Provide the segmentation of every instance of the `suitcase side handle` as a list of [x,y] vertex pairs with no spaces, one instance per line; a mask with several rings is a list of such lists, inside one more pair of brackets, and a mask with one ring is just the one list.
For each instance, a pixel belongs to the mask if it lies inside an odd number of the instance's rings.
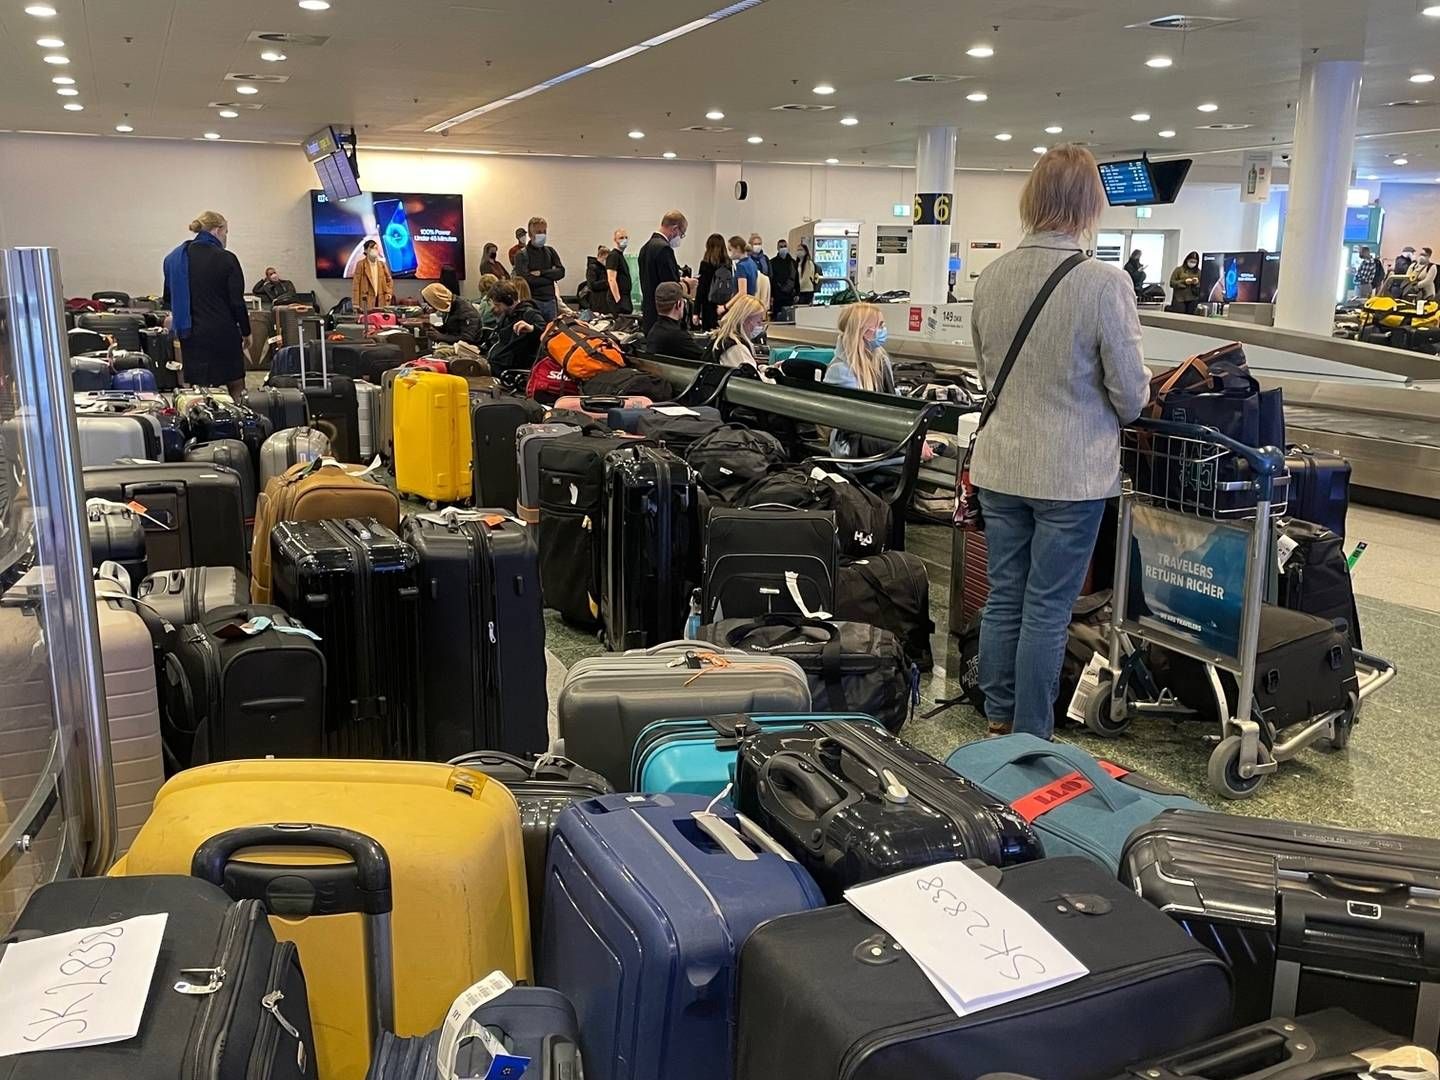
[[827,779],[797,756],[782,752],[771,757],[761,769],[758,787],[759,800],[763,808],[795,838],[808,849],[818,849],[822,842],[826,816],[847,801]]

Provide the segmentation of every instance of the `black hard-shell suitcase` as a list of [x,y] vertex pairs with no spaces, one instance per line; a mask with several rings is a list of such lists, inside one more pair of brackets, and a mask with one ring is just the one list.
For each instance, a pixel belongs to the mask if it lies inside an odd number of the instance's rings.
[[247,390],[242,398],[242,403],[257,414],[269,421],[273,431],[279,431],[291,428],[308,426],[309,415],[305,394],[296,388],[269,386]]
[[145,508],[144,525],[148,563],[151,571],[196,566],[231,566],[246,570],[248,563],[242,481],[233,471],[195,462],[133,463],[82,470],[86,495],[123,503],[136,502]]
[[130,577],[132,590],[148,575],[148,566],[145,530],[138,515],[129,510],[106,512],[96,508],[87,512],[88,535],[92,566],[98,568],[102,562],[113,561],[120,564]]
[[99,356],[75,355],[70,362],[72,390],[76,392],[101,391],[110,389],[113,379],[113,369],[103,355]]
[[272,531],[272,586],[274,601],[320,635],[327,670],[326,751],[328,756],[421,759],[425,751],[420,710],[419,560],[414,549],[374,519],[283,523]]
[[88,330],[72,326],[67,332],[67,355],[74,358],[84,355],[105,354],[110,344],[104,336],[92,330]]
[[605,460],[605,552],[601,602],[606,642],[613,651],[643,648],[682,637],[689,610],[689,598],[697,577],[700,534],[698,489],[692,472],[680,457],[663,448],[633,445],[610,453]]
[[783,508],[749,509],[714,508],[706,519],[702,621],[709,623],[723,619],[758,616],[773,613],[834,613],[837,573],[837,549],[835,515],[829,511],[795,511]]
[[[308,345],[301,343],[298,352],[300,370],[297,375],[269,376],[267,386],[285,389],[299,389],[305,397],[311,425],[323,431],[330,440],[334,457],[342,462],[361,463],[360,439],[359,400],[352,378],[331,374],[328,365],[328,348],[322,333]],[[317,316],[307,316],[306,320],[295,319],[297,333],[304,337],[307,321],[312,335],[323,323]],[[318,359],[318,372],[307,369],[311,359]],[[280,309],[286,314],[291,309]]]
[[158,390],[162,392],[169,392],[178,388],[180,372],[176,355],[174,350],[172,332],[162,327],[146,327],[140,331],[142,349],[149,358]]
[[1286,496],[1289,516],[1326,527],[1343,539],[1345,532],[1352,469],[1350,462],[1338,453],[1296,446],[1287,450],[1286,465],[1290,478]]
[[207,398],[190,405],[185,414],[184,421],[190,440],[200,443],[234,440],[243,444],[251,459],[252,473],[258,472],[260,447],[274,430],[267,418],[242,405]]
[[1440,840],[1194,811],[1170,810],[1131,834],[1121,860],[1120,879],[1235,967],[1236,1021],[1242,1023],[1339,1005],[1385,1029],[1434,1050],[1440,1037],[1440,910],[1434,899],[1440,888]]
[[196,441],[187,445],[184,453],[186,462],[207,463],[232,470],[240,477],[242,504],[247,525],[251,525],[255,516],[257,484],[256,479],[256,463],[249,446],[237,439],[228,437],[207,441]]
[[928,573],[923,559],[909,552],[890,551],[860,559],[842,561],[838,570],[834,613],[837,619],[868,624],[888,630],[900,640],[908,659],[924,671],[932,670],[933,658],[930,638],[936,628],[930,614]]
[[544,665],[545,631],[536,542],[532,530],[504,511],[483,509],[454,515],[444,524],[428,515],[406,517],[400,533],[419,557],[423,714],[425,719],[427,756],[441,761],[483,747],[520,754],[544,751],[548,745],[548,705]]
[[539,543],[540,571],[546,607],[558,611],[566,620],[588,628],[599,625],[603,543],[604,463],[607,454],[634,441],[615,436],[584,431],[544,441],[540,451],[540,510]]
[[[314,638],[295,629],[301,625],[278,607],[245,604],[213,608],[198,621],[180,626],[162,636],[160,690],[164,704],[164,734],[167,747],[181,767],[216,761],[266,757],[320,757],[325,751],[323,722],[325,714],[327,662]],[[256,633],[238,628],[259,617],[274,624]]]
[[145,321],[141,316],[106,312],[87,312],[77,317],[77,327],[93,331],[113,339],[118,348],[140,352],[142,348],[140,332],[145,326]]
[[1040,843],[1028,824],[1017,813],[927,755],[873,724],[829,719],[784,731],[769,730],[741,741],[733,799],[737,808],[786,846],[813,875],[831,903],[841,903],[845,888],[921,866],[952,860],[977,859],[990,865],[1007,866],[1040,858]]
[[1280,524],[1281,544],[1295,544],[1284,559],[1279,575],[1279,604],[1292,610],[1301,611],[1327,619],[1345,621],[1350,642],[1357,649],[1362,647],[1358,611],[1342,538],[1326,527],[1293,518]]
[[147,576],[140,582],[136,593],[137,599],[144,601],[155,614],[177,626],[200,621],[220,607],[249,604],[249,579],[247,574],[233,567],[198,567],[169,570]]
[[533,946],[538,955],[542,932],[542,919],[546,861],[555,824],[561,813],[574,801],[614,793],[614,788],[604,777],[565,758],[546,754],[537,758],[521,757],[495,751],[482,750],[456,757],[451,763],[478,770],[502,782],[515,797],[520,813],[530,905],[530,923]]
[[976,867],[1008,899],[1022,908],[1089,970],[1083,978],[1013,1002],[959,1017],[913,960],[886,934],[847,903],[779,917],[755,929],[743,947],[739,964],[737,1080],[891,1080],[896,1077],[975,1080],[989,1073],[1010,1070],[1045,1080],[1103,1080],[1132,1063],[1214,1035],[1230,1027],[1230,976],[1224,963],[1188,938],[1091,860],[1066,856],[1008,868]]
[[[259,900],[232,901],[224,891],[204,881],[184,876],[92,877],[43,885],[31,897],[11,932],[0,943],[97,926],[88,961],[93,965],[108,953],[102,946],[119,938],[112,925],[137,916],[164,913],[167,917],[150,992],[145,1001],[138,1034],[129,1040],[79,1048],[55,1049],[5,1058],[5,1080],[54,1080],[59,1077],[167,1080],[188,1076],[201,1080],[314,1080],[314,1039],[305,982],[294,943],[277,942]],[[86,987],[72,985],[44,1003],[59,1011],[84,1005]],[[78,1035],[73,1025],[55,1031],[57,1035]],[[93,967],[83,978],[104,979]]]
[[543,418],[543,409],[531,399],[507,397],[493,399],[474,394],[471,399],[471,425],[473,444],[472,474],[474,506],[500,507],[512,512],[517,506],[519,495],[518,461],[516,447],[518,428],[526,423],[538,423]]

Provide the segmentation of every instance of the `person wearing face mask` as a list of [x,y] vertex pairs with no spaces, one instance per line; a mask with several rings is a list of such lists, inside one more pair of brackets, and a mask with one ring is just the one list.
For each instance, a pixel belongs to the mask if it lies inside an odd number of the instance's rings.
[[746,365],[759,368],[753,344],[765,331],[765,309],[755,297],[742,295],[734,298],[728,305],[709,349],[708,361],[730,367],[740,367]]
[[1187,254],[1182,264],[1174,269],[1170,277],[1169,284],[1172,290],[1172,299],[1171,312],[1193,315],[1197,313],[1200,296],[1200,279],[1199,266],[1200,260],[1198,252],[1194,251]]
[[[759,269],[751,255],[744,239],[737,235],[730,237],[728,244],[738,296],[757,297]],[[726,309],[723,307],[720,310],[723,315]]]
[[272,305],[294,295],[296,291],[293,281],[282,278],[277,267],[266,267],[265,276],[251,288],[251,292],[267,303]]
[[393,304],[394,290],[391,272],[381,256],[378,242],[373,238],[363,243],[363,258],[355,269],[352,282],[352,301],[355,311],[362,313]]
[[498,246],[492,242],[488,242],[484,246],[479,268],[479,272],[482,277],[486,275],[494,275],[497,279],[509,277],[509,272],[498,258]]
[[1407,275],[1407,283],[1402,295],[1407,299],[1428,300],[1436,299],[1437,268],[1433,260],[1431,247],[1423,247],[1416,255]]
[[606,291],[608,295],[608,311],[617,314],[628,314],[633,313],[631,272],[625,254],[629,241],[628,230],[619,227],[613,233],[613,245],[605,262],[606,280]]
[[437,282],[426,286],[421,291],[422,298],[441,318],[441,324],[432,330],[430,335],[433,340],[449,343],[461,341],[474,345],[479,343],[481,331],[481,315],[477,308],[467,300],[457,295],[444,285]]
[[187,386],[226,386],[233,396],[243,394],[245,386],[245,354],[250,344],[250,316],[244,300],[244,276],[237,257],[226,250],[229,223],[216,211],[204,211],[187,226],[194,237],[173,249],[163,261],[164,285],[163,306],[172,313],[167,323],[182,343],[183,376]]
[[1358,259],[1354,277],[1358,298],[1363,300],[1371,297],[1375,294],[1376,288],[1385,275],[1383,262],[1373,254],[1368,246],[1363,245],[1359,248]]
[[779,318],[781,311],[794,306],[798,292],[799,279],[798,264],[789,251],[787,240],[778,240],[775,258],[770,260],[770,276],[772,291],[772,318]]
[[820,275],[811,255],[809,245],[802,241],[799,246],[799,254],[797,258],[798,290],[798,303],[803,306],[811,305],[820,279]]
[[[507,258],[513,271],[517,258],[524,248],[529,237],[526,228],[520,227],[515,230],[515,243],[507,252]],[[511,275],[501,275],[502,280]]]
[[548,245],[548,224],[544,218],[534,216],[529,223],[529,242],[517,257],[514,275],[525,278],[537,307],[547,322],[553,320],[558,312],[556,284],[564,278],[566,271],[557,252]]
[[577,301],[582,311],[582,317],[587,309],[593,317],[609,314],[611,309],[609,289],[606,277],[606,264],[611,251],[608,246],[602,244],[597,246],[596,254],[587,258],[584,280],[577,293]]
[[[876,305],[861,302],[845,306],[838,319],[838,336],[834,358],[826,368],[824,382],[831,385],[886,394],[896,393],[893,368],[885,347],[888,337],[882,310]],[[836,430],[831,433],[830,445],[833,455],[841,457],[858,457],[881,453],[893,446],[893,442]]]
[[647,334],[658,318],[656,295],[659,285],[668,281],[693,286],[693,279],[682,278],[675,252],[681,245],[688,230],[688,219],[680,210],[670,210],[662,216],[658,229],[641,248],[637,258],[642,294],[642,328]]
[[764,251],[763,241],[759,233],[751,233],[749,240],[748,252],[755,262],[759,272],[768,275],[770,274],[770,260]]

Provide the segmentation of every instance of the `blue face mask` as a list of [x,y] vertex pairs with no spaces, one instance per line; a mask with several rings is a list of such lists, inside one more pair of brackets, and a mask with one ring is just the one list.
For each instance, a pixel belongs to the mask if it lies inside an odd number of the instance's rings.
[[888,329],[885,325],[881,325],[874,331],[873,340],[874,347],[883,347],[888,339]]

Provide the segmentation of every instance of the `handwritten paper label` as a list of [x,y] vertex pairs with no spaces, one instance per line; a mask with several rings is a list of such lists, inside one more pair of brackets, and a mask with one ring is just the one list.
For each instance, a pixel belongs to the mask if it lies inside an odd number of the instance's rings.
[[140,916],[101,927],[85,928],[9,944],[0,960],[0,1057],[51,1049],[84,1047],[129,1039],[138,1034],[168,916],[163,913]]
[[913,958],[953,1010],[961,1016],[1029,996],[1084,976],[1088,970],[1031,916],[961,862],[947,862],[846,890],[845,899],[892,936]]
[[653,411],[668,416],[699,416],[699,413],[685,406],[675,406],[653,406]]

